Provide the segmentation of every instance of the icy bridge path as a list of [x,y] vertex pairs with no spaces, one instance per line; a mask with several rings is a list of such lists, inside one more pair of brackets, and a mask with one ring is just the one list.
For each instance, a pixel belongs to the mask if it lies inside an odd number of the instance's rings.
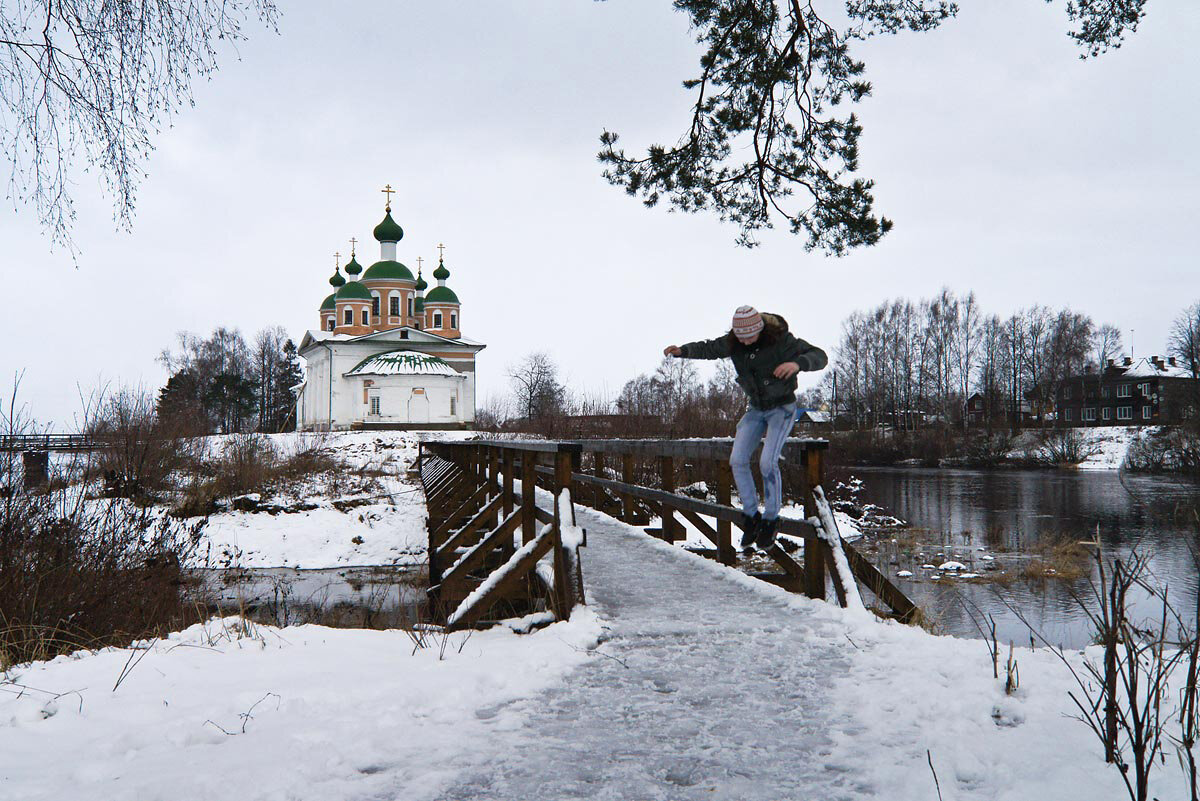
[[855,776],[830,766],[828,735],[854,736],[826,719],[832,678],[847,667],[846,628],[745,584],[754,580],[711,566],[609,518],[581,508],[578,517],[588,531],[588,547],[581,551],[588,601],[611,625],[610,639],[600,648],[608,657],[598,656],[545,696],[529,701],[527,725],[517,732],[496,733],[496,762],[472,768],[443,798],[555,801],[566,799],[717,799],[756,800],[860,798],[871,793],[855,785]]

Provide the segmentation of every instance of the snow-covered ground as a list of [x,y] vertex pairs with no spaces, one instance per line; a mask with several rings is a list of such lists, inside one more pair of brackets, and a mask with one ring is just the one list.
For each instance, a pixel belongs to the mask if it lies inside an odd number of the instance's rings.
[[[578,510],[590,542],[581,555],[590,609],[526,637],[501,629],[451,637],[443,661],[435,649],[415,652],[406,633],[301,627],[257,628],[240,638],[218,623],[191,629],[143,650],[116,649],[17,668],[0,689],[0,799],[278,799],[373,798],[424,799],[726,799],[730,801],[881,798],[920,801],[937,798],[930,759],[944,800],[1120,799],[1125,791],[1086,726],[1071,718],[1073,681],[1067,669],[1046,649],[1016,648],[1021,687],[1010,697],[995,677],[985,642],[944,637],[799,597],[656,539],[595,511]],[[1187,797],[1172,754],[1157,768],[1152,792],[1161,800]]]
[[438,646],[416,651],[405,632],[333,629],[316,626],[277,628],[254,626],[240,634],[237,618],[196,626],[139,649],[114,649],[59,658],[10,671],[0,682],[0,796],[5,801],[71,800],[122,801],[391,798],[415,801],[434,798],[454,776],[445,770],[448,763],[477,764],[489,758],[507,733],[522,722],[512,702],[537,694],[585,661],[601,633],[600,621],[584,608],[569,620],[521,637],[505,628],[452,636],[440,660]]
[[[1130,447],[1139,438],[1157,433],[1161,427],[1155,426],[1097,426],[1070,429],[1080,436],[1085,459],[1076,466],[1082,470],[1118,470],[1123,467]],[[1040,432],[1032,429],[1022,433],[1014,442],[1010,457],[1019,459],[1024,458],[1037,450]]]
[[[323,477],[306,482],[283,497],[254,497],[262,503],[294,508],[298,511],[262,512],[224,511],[209,517],[199,555],[213,566],[325,568],[352,565],[412,565],[425,561],[427,515],[419,483],[405,476],[416,460],[418,435],[407,432],[356,432],[325,435],[283,434],[269,437],[278,452],[288,453],[304,445],[318,444],[346,465],[344,486]],[[374,489],[362,492],[362,483],[352,480],[366,470]]]

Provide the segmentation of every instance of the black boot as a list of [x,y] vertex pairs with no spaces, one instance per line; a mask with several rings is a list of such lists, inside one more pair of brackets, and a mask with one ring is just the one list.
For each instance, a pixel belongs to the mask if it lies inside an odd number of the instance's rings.
[[768,550],[775,542],[778,523],[778,518],[761,521],[758,527],[758,534],[756,540],[757,547],[763,550]]
[[741,541],[741,548],[746,549],[750,548],[754,545],[759,533],[759,527],[761,523],[761,513],[757,513],[752,517],[743,513],[742,518],[741,526],[743,530],[743,535]]

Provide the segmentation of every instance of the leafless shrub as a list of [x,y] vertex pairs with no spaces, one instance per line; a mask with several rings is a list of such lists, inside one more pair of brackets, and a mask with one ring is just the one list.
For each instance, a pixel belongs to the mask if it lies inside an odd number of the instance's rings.
[[103,390],[94,395],[85,406],[85,432],[102,446],[91,454],[90,468],[93,474],[104,477],[105,497],[118,497],[150,502],[168,486],[172,474],[184,467],[194,455],[197,443],[156,419],[154,399],[146,393],[126,388],[110,394]]
[[1072,466],[1081,463],[1095,453],[1095,447],[1088,444],[1085,438],[1078,429],[1070,428],[1047,430],[1040,435],[1036,444],[1028,452],[1028,459],[1038,465],[1051,467]]
[[[1081,666],[1067,656],[1061,647],[1053,646],[1011,603],[1009,607],[1070,671],[1078,688],[1068,695],[1078,711],[1075,717],[1089,727],[1105,750],[1106,761],[1118,769],[1131,801],[1148,801],[1151,776],[1156,764],[1161,764],[1164,746],[1171,740],[1166,728],[1173,714],[1166,705],[1169,699],[1169,681],[1177,666],[1187,658],[1195,640],[1195,632],[1180,626],[1172,633],[1172,623],[1183,623],[1170,604],[1165,588],[1160,590],[1150,581],[1146,558],[1135,551],[1125,560],[1117,559],[1107,566],[1097,544],[1095,555],[1097,579],[1089,579],[1090,596],[1074,599],[1092,623],[1097,643],[1104,647],[1101,661],[1085,657]],[[1134,588],[1149,592],[1161,600],[1163,613],[1156,621],[1136,622],[1128,617],[1128,596]],[[1170,640],[1173,634],[1187,639],[1183,648]]]

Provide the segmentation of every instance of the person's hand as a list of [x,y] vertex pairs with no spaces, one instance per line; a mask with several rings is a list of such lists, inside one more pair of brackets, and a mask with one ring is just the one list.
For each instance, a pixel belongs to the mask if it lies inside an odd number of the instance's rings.
[[773,372],[774,376],[780,379],[786,380],[797,374],[800,369],[798,364],[794,362],[784,362],[777,366]]
[[670,345],[665,348],[663,352],[665,356],[671,356],[680,357],[682,353],[681,347],[674,345]]

